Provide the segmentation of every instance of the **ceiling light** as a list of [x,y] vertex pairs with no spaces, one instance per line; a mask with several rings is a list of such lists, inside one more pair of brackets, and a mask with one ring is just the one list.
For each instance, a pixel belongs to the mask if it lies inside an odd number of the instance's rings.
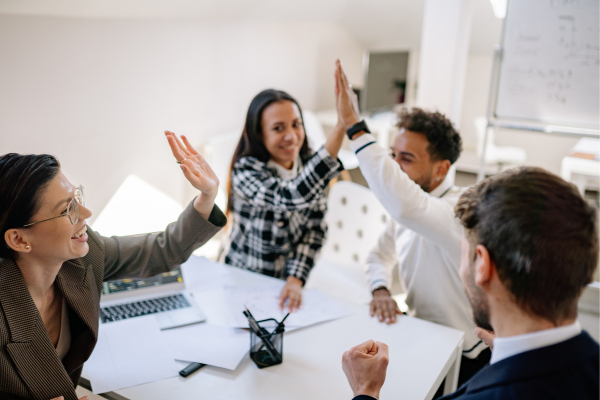
[[497,18],[501,19],[505,18],[506,14],[507,4],[507,0],[490,0],[493,10],[494,13]]

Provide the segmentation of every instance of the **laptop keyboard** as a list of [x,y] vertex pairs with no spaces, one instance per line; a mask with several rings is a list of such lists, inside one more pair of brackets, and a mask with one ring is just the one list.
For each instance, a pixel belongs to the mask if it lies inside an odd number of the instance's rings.
[[191,307],[189,303],[183,295],[184,294],[178,294],[174,295],[161,297],[140,301],[122,304],[114,306],[102,307],[101,310],[100,316],[102,323],[117,321],[125,319],[167,311]]

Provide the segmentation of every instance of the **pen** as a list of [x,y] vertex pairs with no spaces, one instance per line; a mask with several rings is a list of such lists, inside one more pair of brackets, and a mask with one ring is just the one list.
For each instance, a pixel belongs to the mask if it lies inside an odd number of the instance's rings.
[[287,312],[289,313],[284,317],[282,321],[278,323],[278,325],[276,329],[276,333],[282,333],[284,331],[285,325],[284,327],[284,322],[291,313]]
[[197,363],[191,363],[185,368],[179,372],[179,375],[183,377],[187,377],[201,368],[207,364]]
[[246,311],[243,311],[243,314],[247,317],[250,327],[256,332],[258,336],[264,344],[267,351],[271,357],[275,362],[281,362],[279,355],[277,351],[270,340],[266,337],[265,337],[264,333],[268,333],[264,329],[260,327],[248,309],[246,307]]

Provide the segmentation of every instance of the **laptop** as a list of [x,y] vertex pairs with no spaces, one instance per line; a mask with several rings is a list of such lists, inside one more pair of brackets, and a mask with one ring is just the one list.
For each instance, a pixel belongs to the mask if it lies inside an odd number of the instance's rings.
[[170,272],[161,274],[151,278],[143,279],[124,279],[104,282],[100,304],[100,319],[102,323],[107,323],[147,315],[155,315],[160,329],[168,329],[204,321],[206,317],[199,307],[195,303],[192,296],[185,289],[180,267]]

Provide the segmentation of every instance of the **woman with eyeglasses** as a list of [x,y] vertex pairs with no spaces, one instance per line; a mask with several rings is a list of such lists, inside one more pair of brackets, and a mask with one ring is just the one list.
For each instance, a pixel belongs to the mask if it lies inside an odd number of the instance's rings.
[[194,150],[184,136],[183,143],[171,132],[166,132],[169,145],[186,178],[200,193],[175,222],[169,224],[164,232],[122,237],[103,237],[87,227],[86,220],[93,214],[85,206],[83,186],[75,187],[61,171],[59,161],[51,155],[23,155],[11,153],[0,156],[0,230],[3,240],[0,244],[0,398],[4,399],[77,400],[75,389],[84,363],[89,357],[97,342],[100,294],[103,281],[137,277],[144,278],[167,272],[185,262],[194,250],[204,244],[226,224],[226,218],[214,203],[219,181],[204,159]]

